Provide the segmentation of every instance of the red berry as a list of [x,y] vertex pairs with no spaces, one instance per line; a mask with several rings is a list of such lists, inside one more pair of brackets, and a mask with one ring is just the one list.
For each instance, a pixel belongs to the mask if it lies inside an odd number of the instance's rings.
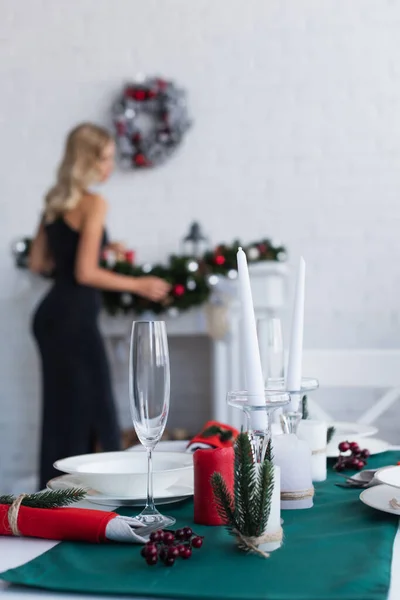
[[175,561],[175,558],[171,557],[168,557],[164,559],[164,564],[169,567],[174,565]]
[[354,454],[358,452],[359,452],[360,449],[358,443],[354,442],[352,442],[349,444],[351,452]]
[[153,542],[159,542],[161,541],[163,536],[163,532],[161,530],[157,530],[157,531],[152,532],[149,537],[150,541]]
[[361,458],[366,459],[370,456],[370,451],[367,449],[363,449],[360,454]]
[[170,558],[175,558],[179,557],[180,553],[180,552],[177,546],[170,546],[166,552],[167,552],[167,556]]
[[349,442],[345,441],[340,443],[339,443],[338,447],[341,452],[345,452],[349,450],[350,449],[350,445]]
[[163,533],[163,542],[167,545],[169,546],[173,544],[175,539],[174,533],[170,531],[167,531]]
[[183,548],[180,552],[180,557],[184,559],[189,559],[191,556],[192,555],[192,551],[190,547],[188,546],[183,546]]
[[147,564],[151,566],[157,564],[158,561],[158,557],[155,555],[151,555],[153,556],[147,556],[146,559]]
[[353,456],[351,458],[350,456],[347,462],[347,467],[351,469],[357,469],[359,461],[359,459]]
[[175,539],[178,540],[184,540],[185,538],[185,534],[183,530],[184,529],[179,529],[175,531]]
[[141,550],[141,556],[145,558],[147,557],[147,550],[146,546],[143,546]]
[[160,550],[159,556],[161,560],[165,560],[166,557],[167,559],[168,551],[168,550],[164,545]]
[[150,556],[157,555],[158,552],[157,547],[154,543],[147,543],[145,546],[145,550],[146,556]]
[[203,541],[202,537],[198,536],[196,536],[192,539],[191,543],[194,548],[199,548],[202,546],[203,542]]
[[193,532],[191,528],[189,527],[184,527],[183,530],[184,535],[187,540],[190,539],[193,534]]
[[176,547],[179,553],[180,556],[182,552],[183,552],[186,547],[184,544],[178,544]]
[[365,465],[365,462],[363,460],[359,460],[358,458],[357,463],[358,464],[354,467],[358,470],[362,470]]

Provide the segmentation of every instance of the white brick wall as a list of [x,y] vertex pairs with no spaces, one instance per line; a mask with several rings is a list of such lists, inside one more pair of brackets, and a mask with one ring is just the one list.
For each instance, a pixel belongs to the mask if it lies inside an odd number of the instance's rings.
[[394,347],[398,345],[400,280],[399,207],[400,173],[400,85],[399,48],[400,4],[389,0],[251,0],[195,0],[117,0],[31,0],[27,2],[0,0],[0,119],[1,125],[0,200],[2,207],[0,226],[1,324],[0,369],[0,483],[5,490],[14,476],[22,476],[32,469],[37,439],[38,389],[37,360],[28,329],[29,316],[41,284],[24,289],[25,278],[14,271],[9,250],[12,238],[32,231],[38,216],[41,199],[59,158],[66,130],[79,121],[89,119],[108,124],[110,104],[123,82],[139,72],[173,77],[188,89],[195,124],[178,155],[164,167],[147,173],[116,174],[104,191],[111,203],[110,226],[115,236],[136,247],[140,261],[158,259],[177,249],[177,241],[193,218],[199,218],[215,243],[240,235],[246,241],[268,233],[288,244],[293,263],[301,251],[308,262],[306,344],[315,347]]

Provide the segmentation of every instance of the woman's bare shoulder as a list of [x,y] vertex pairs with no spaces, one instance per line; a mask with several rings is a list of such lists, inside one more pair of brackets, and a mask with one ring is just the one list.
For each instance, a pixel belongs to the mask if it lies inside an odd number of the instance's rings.
[[81,207],[84,214],[89,215],[97,214],[100,212],[106,212],[108,208],[108,204],[105,198],[99,194],[90,193],[86,193],[82,196],[81,203]]

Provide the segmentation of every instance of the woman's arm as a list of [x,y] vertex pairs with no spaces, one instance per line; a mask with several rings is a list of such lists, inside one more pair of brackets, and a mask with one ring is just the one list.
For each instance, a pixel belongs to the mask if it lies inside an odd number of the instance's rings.
[[54,262],[49,252],[43,220],[41,220],[35,237],[31,245],[28,262],[29,268],[32,272],[42,274],[50,274],[54,267]]
[[87,203],[82,225],[75,267],[75,277],[80,284],[98,288],[103,290],[122,291],[129,291],[145,297],[157,302],[163,300],[168,294],[170,286],[167,282],[156,277],[143,277],[139,278],[113,273],[99,266],[98,261],[100,246],[103,234],[107,205],[104,199],[99,196],[95,196]]

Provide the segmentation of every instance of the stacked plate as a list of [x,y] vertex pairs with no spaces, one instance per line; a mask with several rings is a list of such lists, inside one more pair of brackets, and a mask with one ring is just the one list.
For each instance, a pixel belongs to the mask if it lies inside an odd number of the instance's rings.
[[381,511],[393,514],[400,517],[400,466],[389,466],[379,469],[375,474],[375,479],[382,485],[378,485],[365,489],[360,495],[360,499],[364,504]]
[[[55,468],[67,474],[53,479],[48,482],[48,488],[54,490],[83,488],[87,490],[87,499],[94,503],[112,506],[120,505],[141,506],[145,504],[147,483],[147,456],[143,448],[143,452],[113,452],[82,455],[66,458],[58,461],[54,464]],[[153,454],[153,483],[155,500],[157,504],[166,504],[180,501],[193,495],[193,459],[192,454],[180,451],[156,450]]]

